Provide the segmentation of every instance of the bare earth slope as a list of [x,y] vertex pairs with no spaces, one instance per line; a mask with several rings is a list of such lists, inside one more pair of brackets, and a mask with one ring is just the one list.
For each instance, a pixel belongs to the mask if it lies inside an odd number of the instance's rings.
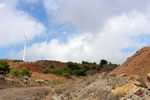
[[117,74],[115,75],[124,74],[122,73],[129,75],[137,75],[141,76],[146,79],[147,74],[150,73],[150,47],[145,47],[137,51],[134,55],[130,57],[119,67],[112,72],[110,73],[113,74]]

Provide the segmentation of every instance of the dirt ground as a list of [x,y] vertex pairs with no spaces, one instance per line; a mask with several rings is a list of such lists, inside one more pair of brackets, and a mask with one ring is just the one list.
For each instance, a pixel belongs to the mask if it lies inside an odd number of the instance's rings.
[[0,100],[40,100],[50,93],[51,89],[50,91],[50,88],[46,87],[28,87],[26,88],[18,88],[4,89],[0,90]]

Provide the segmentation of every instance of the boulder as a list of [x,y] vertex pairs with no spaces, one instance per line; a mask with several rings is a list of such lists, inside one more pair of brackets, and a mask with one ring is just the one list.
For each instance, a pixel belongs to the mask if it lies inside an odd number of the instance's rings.
[[150,82],[150,72],[149,74],[148,72],[147,77],[148,82]]
[[126,95],[130,96],[136,92],[139,88],[135,85],[133,83],[129,83],[125,85],[124,85],[113,90],[112,91],[113,96],[114,95],[118,95],[118,96],[122,95]]

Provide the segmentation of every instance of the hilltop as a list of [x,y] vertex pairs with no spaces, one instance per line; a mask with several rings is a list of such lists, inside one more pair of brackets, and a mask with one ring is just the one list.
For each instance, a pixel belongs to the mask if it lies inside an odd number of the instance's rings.
[[135,53],[135,54],[128,58],[127,59],[121,66],[117,68],[113,71],[112,70],[111,74],[121,75],[119,74],[125,74],[129,76],[132,75],[139,75],[139,76],[144,78],[145,79],[147,78],[147,74],[150,73],[150,47],[146,47],[142,48]]

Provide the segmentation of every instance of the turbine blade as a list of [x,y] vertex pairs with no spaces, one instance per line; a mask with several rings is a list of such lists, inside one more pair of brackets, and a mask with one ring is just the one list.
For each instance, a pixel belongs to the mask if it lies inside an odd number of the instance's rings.
[[24,35],[26,42],[27,40],[27,38],[25,34]]

